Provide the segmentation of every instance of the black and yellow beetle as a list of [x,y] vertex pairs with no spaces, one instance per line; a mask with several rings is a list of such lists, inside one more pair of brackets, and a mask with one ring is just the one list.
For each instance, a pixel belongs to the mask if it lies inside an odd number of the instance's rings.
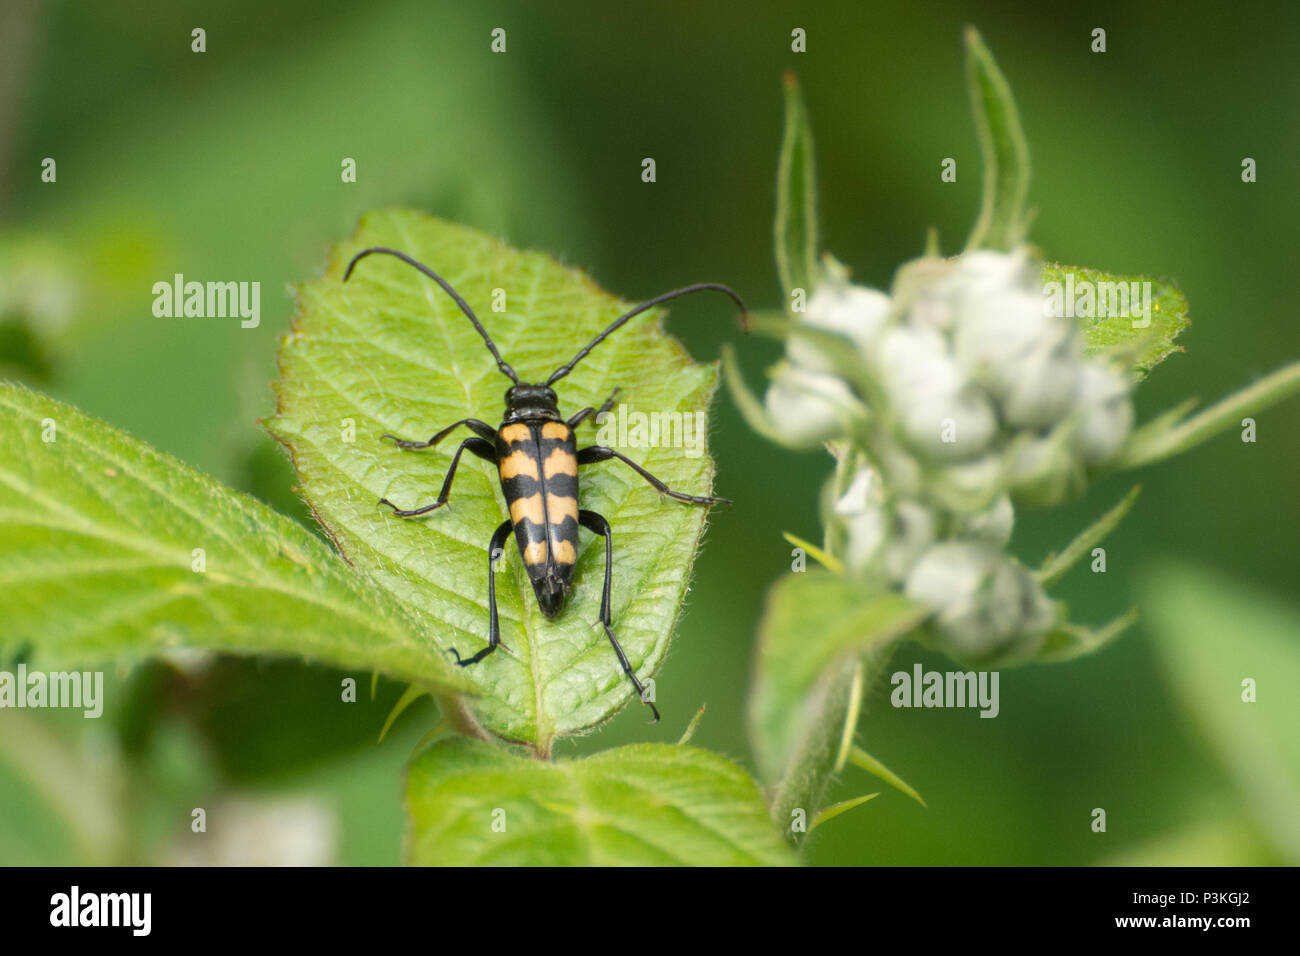
[[600,621],[624,671],[657,722],[659,715],[614,634],[611,621],[612,543],[610,523],[599,513],[579,508],[577,466],[618,459],[631,467],[660,493],[693,504],[731,503],[725,498],[688,495],[674,490],[617,450],[597,444],[577,450],[575,430],[582,422],[611,408],[618,389],[599,410],[587,406],[566,420],[561,417],[553,384],[565,376],[601,342],[630,319],[661,303],[695,292],[710,290],[726,293],[740,308],[742,327],[746,326],[746,308],[738,295],[725,285],[710,283],[695,284],[657,296],[620,316],[565,364],[556,369],[544,383],[525,384],[504,359],[470,307],[445,279],[407,254],[387,247],[372,247],[359,252],[350,262],[343,278],[345,283],[360,260],[372,254],[393,255],[435,281],[456,303],[483,338],[500,371],[514,383],[505,393],[506,412],[499,429],[474,418],[462,419],[442,429],[426,441],[411,441],[386,433],[402,450],[433,447],[460,425],[469,428],[475,436],[464,439],[454,455],[435,503],[404,511],[385,498],[379,501],[403,519],[426,514],[446,504],[460,458],[466,450],[497,466],[510,517],[495,530],[488,547],[489,639],[487,646],[466,659],[451,649],[462,668],[482,660],[501,644],[495,588],[495,562],[512,530],[542,613],[549,619],[559,616],[572,586],[580,525],[604,538],[606,558]]

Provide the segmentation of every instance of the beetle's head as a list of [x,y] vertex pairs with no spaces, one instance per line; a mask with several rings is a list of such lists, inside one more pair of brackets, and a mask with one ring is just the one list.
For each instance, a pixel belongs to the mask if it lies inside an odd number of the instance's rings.
[[556,392],[544,384],[519,384],[511,387],[505,392],[506,420],[531,419],[560,420]]

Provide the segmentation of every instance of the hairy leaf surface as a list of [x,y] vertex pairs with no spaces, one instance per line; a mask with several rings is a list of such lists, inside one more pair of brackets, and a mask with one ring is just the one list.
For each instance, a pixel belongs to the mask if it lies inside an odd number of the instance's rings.
[[[341,280],[350,257],[367,246],[395,247],[440,272],[472,307],[507,360],[525,381],[542,381],[630,305],[602,291],[589,278],[541,253],[518,251],[480,232],[404,210],[367,215],[355,236],[336,250],[324,275],[298,289],[298,313],[280,354],[279,411],[268,427],[291,450],[305,497],[342,552],[413,613],[447,656],[454,647],[463,657],[484,647],[488,638],[488,542],[508,514],[494,466],[467,453],[462,458],[448,506],[417,519],[400,519],[376,503],[382,497],[407,510],[434,502],[456,446],[471,433],[462,428],[434,449],[401,452],[379,437],[385,432],[420,441],[466,416],[499,425],[509,380],[499,373],[484,343],[450,297],[418,271],[388,255],[365,258],[345,285]],[[497,580],[503,648],[465,671],[479,694],[469,705],[488,731],[548,753],[554,736],[579,732],[608,718],[635,695],[597,622],[605,560],[603,541],[582,530],[573,594],[563,615],[549,622],[541,615],[512,538]],[[563,416],[603,402],[617,386],[622,389],[615,412],[658,415],[662,433],[652,448],[638,444],[631,417],[624,437],[613,419],[600,436],[680,491],[708,495],[714,470],[701,445],[683,441],[680,424],[689,423],[693,442],[715,386],[716,368],[696,365],[650,313],[633,319],[557,385]],[[664,658],[705,521],[704,509],[661,497],[626,465],[610,462],[581,469],[581,505],[610,519],[614,545],[613,614],[615,632],[642,679],[654,674]],[[598,429],[590,420],[579,429],[578,447],[597,443]],[[733,307],[719,296],[718,321],[733,321]]]

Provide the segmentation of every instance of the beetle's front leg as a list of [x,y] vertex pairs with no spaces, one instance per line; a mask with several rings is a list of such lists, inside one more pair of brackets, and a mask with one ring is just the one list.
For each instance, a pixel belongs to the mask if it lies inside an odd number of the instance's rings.
[[599,410],[588,407],[581,410],[566,422],[570,429],[576,429],[581,423],[594,414],[596,419],[611,410],[621,389],[617,387]]

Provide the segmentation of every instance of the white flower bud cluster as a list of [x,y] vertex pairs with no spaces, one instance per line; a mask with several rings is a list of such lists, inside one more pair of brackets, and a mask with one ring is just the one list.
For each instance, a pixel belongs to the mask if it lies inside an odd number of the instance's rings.
[[852,574],[876,576],[935,608],[934,629],[944,650],[962,661],[1001,661],[1035,654],[1056,618],[1056,610],[1033,577],[1004,552],[1014,523],[1014,502],[1056,504],[1081,491],[1089,467],[1104,464],[1120,451],[1132,427],[1131,380],[1105,360],[1085,358],[1083,337],[1072,319],[1050,313],[1042,291],[1041,264],[1023,249],[1008,254],[975,250],[952,259],[922,258],[901,267],[890,294],[851,285],[832,262],[827,279],[799,314],[765,400],[772,429],[791,446],[807,448],[828,442],[841,459],[824,505],[833,550]]

